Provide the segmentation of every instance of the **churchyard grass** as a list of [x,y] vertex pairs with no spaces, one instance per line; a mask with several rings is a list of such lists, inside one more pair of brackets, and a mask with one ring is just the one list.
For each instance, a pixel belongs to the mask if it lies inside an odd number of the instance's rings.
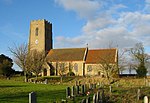
[[0,103],[28,103],[28,97],[30,92],[36,92],[37,98],[38,103],[53,103],[55,101],[61,101],[61,99],[65,98],[65,91],[66,85],[60,85],[40,84],[28,83],[24,83],[22,79],[24,78],[17,79],[19,78],[14,78],[9,80],[4,79],[0,79]]
[[[66,89],[67,87],[71,87],[75,83],[75,79],[71,79],[70,78],[62,84],[58,83],[60,82],[55,82],[54,78],[59,81],[59,78],[57,77],[55,78],[56,77],[49,78],[51,77],[45,77],[46,79],[53,79],[51,84],[51,80],[50,80],[48,84],[41,84],[35,83],[37,84],[31,83],[24,83],[23,81],[23,77],[14,77],[9,80],[2,78],[4,79],[0,79],[0,103],[28,103],[28,101],[29,93],[34,92],[36,92],[37,100],[38,103],[52,103],[56,101],[59,103],[61,103],[62,98],[63,99],[66,99]],[[112,93],[109,92],[109,88],[107,85],[107,83],[104,87],[100,87],[105,91],[105,96],[108,97],[110,102],[113,103],[137,103],[137,90],[140,89],[140,98],[138,102],[138,103],[142,103],[145,95],[150,96],[150,85],[146,86],[145,85],[145,79],[135,79],[129,78],[123,79],[125,78],[121,79],[120,79],[112,85]],[[74,102],[71,100],[70,99],[68,103],[79,103],[84,98],[86,98],[86,96],[80,96],[76,97],[75,102]],[[80,77],[80,80],[78,76],[76,79],[81,81],[81,84],[83,81],[84,83],[86,78]],[[91,97],[92,100],[93,93],[92,93],[90,97]],[[101,80],[99,79],[93,81],[98,82],[97,80]],[[149,78],[148,78],[147,79],[149,82],[150,80]],[[106,80],[102,80],[101,82],[105,81]]]

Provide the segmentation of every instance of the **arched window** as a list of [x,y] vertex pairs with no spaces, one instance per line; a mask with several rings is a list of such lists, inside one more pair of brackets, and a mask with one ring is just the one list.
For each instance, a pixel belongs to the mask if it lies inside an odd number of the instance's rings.
[[89,65],[87,67],[87,72],[91,72],[92,71],[92,67],[93,66]]
[[35,35],[38,36],[38,33],[39,29],[37,27],[35,30]]
[[74,65],[74,69],[77,73],[78,71],[78,64],[76,62]]

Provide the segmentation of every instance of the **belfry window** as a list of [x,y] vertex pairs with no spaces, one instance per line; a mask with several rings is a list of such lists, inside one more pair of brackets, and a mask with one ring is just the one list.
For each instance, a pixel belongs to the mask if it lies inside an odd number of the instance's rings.
[[38,36],[38,30],[40,29],[36,28],[35,33],[36,36]]

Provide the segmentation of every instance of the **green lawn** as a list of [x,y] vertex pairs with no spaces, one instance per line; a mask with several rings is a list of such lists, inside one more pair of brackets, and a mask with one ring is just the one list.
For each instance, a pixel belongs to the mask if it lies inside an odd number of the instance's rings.
[[[37,102],[40,103],[52,103],[56,101],[58,102],[56,103],[60,103],[61,99],[65,99],[66,97],[66,92],[65,94],[66,87],[70,86],[74,84],[74,78],[73,81],[67,81],[63,84],[60,85],[55,83],[58,78],[51,77],[53,78],[50,78],[49,76],[49,84],[43,84],[25,83],[23,81],[23,77],[18,77],[16,78],[14,77],[10,79],[12,80],[0,79],[0,103],[28,103],[28,101],[29,93],[34,92],[36,92],[37,96]],[[145,80],[141,79],[134,79],[129,78],[125,79],[121,79],[116,83],[120,85],[118,87],[114,86],[117,84],[114,84],[112,89],[112,93],[109,92],[109,88],[106,84],[105,86],[100,89],[103,89],[105,92],[105,96],[109,98],[109,103],[142,103],[143,101],[144,96],[146,95],[150,97],[150,86],[143,86],[145,85],[143,81]],[[75,98],[75,102],[74,102],[70,100],[69,101],[68,103],[77,103],[81,102],[82,99],[87,97],[80,96]],[[141,92],[140,95],[140,99],[141,100],[137,101],[137,91],[140,87]],[[82,81],[84,83],[86,78],[77,78],[75,79]],[[91,98],[92,100],[93,93],[97,91],[97,89],[93,91],[92,91]],[[150,82],[150,79],[147,80]],[[69,79],[64,78],[67,80]]]
[[38,103],[53,103],[55,101],[60,101],[61,99],[65,99],[65,88],[68,86],[64,85],[60,85],[40,84],[27,83],[23,83],[22,81],[15,79],[12,80],[0,79],[0,103],[28,103],[28,99],[29,93],[33,91],[34,93],[35,91],[37,95],[37,99]]

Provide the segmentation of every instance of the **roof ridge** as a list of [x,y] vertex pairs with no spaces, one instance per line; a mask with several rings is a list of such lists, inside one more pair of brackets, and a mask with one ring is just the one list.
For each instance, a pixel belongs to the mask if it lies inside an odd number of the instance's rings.
[[117,48],[103,48],[101,49],[88,49],[91,50],[117,50]]
[[50,50],[55,50],[66,49],[87,49],[85,48],[55,48],[57,49],[52,49]]

